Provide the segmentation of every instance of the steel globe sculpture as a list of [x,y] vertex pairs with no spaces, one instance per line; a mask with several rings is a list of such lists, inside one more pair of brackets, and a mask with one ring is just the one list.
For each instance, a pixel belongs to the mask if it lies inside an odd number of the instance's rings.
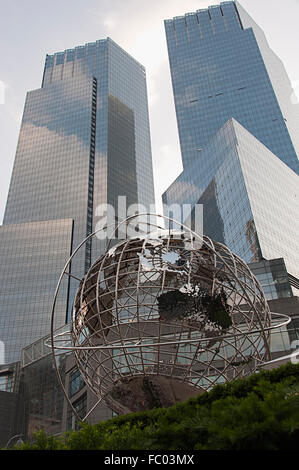
[[[95,261],[81,281],[75,297],[70,328],[71,347],[84,380],[97,397],[119,413],[133,412],[158,406],[168,406],[210,389],[214,385],[252,374],[265,361],[270,359],[269,344],[271,324],[271,314],[261,287],[244,261],[234,254],[225,246],[206,237],[201,237],[186,227],[178,233],[155,226],[148,232],[121,241],[113,246],[109,241],[107,252]],[[126,223],[139,216],[134,216],[122,223]],[[53,335],[52,346],[55,351],[55,339]]]

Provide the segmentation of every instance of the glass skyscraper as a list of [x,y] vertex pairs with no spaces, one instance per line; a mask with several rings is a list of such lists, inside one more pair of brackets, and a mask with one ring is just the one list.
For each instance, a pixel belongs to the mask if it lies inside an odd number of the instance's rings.
[[254,34],[267,70],[268,74],[285,121],[295,149],[298,157],[299,153],[299,135],[298,131],[299,127],[299,104],[295,105],[293,101],[294,95],[294,91],[284,65],[281,60],[269,46],[265,35],[261,28],[257,25],[240,4],[238,1],[235,1],[236,6],[242,22],[243,28],[252,28]]
[[282,63],[271,50],[262,32],[241,7],[236,2],[222,2],[219,6],[214,6],[165,21],[165,26],[171,73],[179,133],[183,164],[184,168],[199,157],[200,152],[228,119],[234,118],[292,169],[298,173],[299,167],[297,154],[299,150],[298,133],[299,111],[295,112],[291,102],[291,86]]
[[299,224],[298,176],[267,148],[235,120],[231,119],[221,128],[203,151],[200,161],[196,161],[181,174],[164,195],[164,203],[170,205],[192,203],[203,204],[203,228],[206,235],[226,245],[249,264],[264,259],[284,258],[289,274],[299,278],[298,240]]
[[[295,295],[297,291],[299,274],[298,207],[298,136],[299,110],[291,101],[293,91],[282,62],[270,48],[262,31],[237,2],[222,2],[219,6],[214,6],[165,21],[169,58],[183,163],[183,171],[162,196],[166,212],[175,206],[203,204],[203,232],[212,238],[223,243],[248,263],[282,259]],[[290,288],[280,289],[281,295],[290,295]],[[189,218],[194,219],[194,209]]]
[[[61,271],[71,252],[94,230],[98,220],[97,207],[103,204],[110,204],[117,209],[118,196],[126,196],[127,206],[138,203],[148,208],[154,203],[154,190],[145,68],[111,40],[107,38],[53,55],[47,55],[41,88],[27,94],[22,122],[3,224],[0,228],[1,250],[0,285],[0,339],[5,349],[5,362],[18,361],[21,348],[49,333],[52,301],[56,285]],[[85,248],[72,264],[71,277],[59,302],[58,328],[67,320],[73,294],[79,284],[75,278],[81,279],[93,260],[105,247],[105,242],[94,239],[93,244],[87,243]]]

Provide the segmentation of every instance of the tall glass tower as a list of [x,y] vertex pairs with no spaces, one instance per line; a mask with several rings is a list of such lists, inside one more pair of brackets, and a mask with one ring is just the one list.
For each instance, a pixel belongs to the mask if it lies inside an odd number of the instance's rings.
[[299,147],[298,127],[299,121],[299,112],[291,102],[292,88],[282,63],[270,48],[262,31],[236,2],[223,2],[217,5],[165,21],[165,26],[180,142],[184,168],[191,162],[198,158],[198,154],[229,118],[234,118],[288,166],[298,173],[299,169],[298,157]]
[[177,119],[184,170],[162,196],[166,211],[190,203],[191,212],[179,212],[184,221],[194,217],[196,204],[203,204],[203,232],[212,238],[223,243],[248,263],[283,259],[294,293],[298,293],[299,280],[298,199],[299,106],[292,103],[292,87],[282,62],[270,48],[263,32],[238,3],[230,1],[165,21],[166,34]]
[[[127,205],[142,204],[147,208],[154,203],[154,191],[145,68],[111,40],[107,38],[46,57],[41,89],[28,92],[26,100],[3,225],[0,229],[1,248],[0,257],[0,339],[5,351],[5,362],[18,361],[21,348],[49,333],[52,300],[59,275],[72,250],[94,230],[97,223],[97,207],[103,204],[110,204],[117,209],[118,196],[125,196]],[[65,283],[65,292],[59,301],[60,315],[57,326],[63,325],[68,319],[70,299],[94,257],[98,257],[105,245],[105,241],[88,244],[72,265],[69,282]]]

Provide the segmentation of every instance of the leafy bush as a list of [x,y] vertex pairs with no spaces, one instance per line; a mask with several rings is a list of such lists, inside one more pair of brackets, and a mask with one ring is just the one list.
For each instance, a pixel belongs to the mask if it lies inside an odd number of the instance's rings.
[[189,400],[166,409],[158,408],[148,411],[121,416],[95,425],[83,424],[81,430],[66,433],[59,437],[47,436],[41,431],[36,434],[35,442],[22,444],[18,449],[64,450],[68,449],[73,450],[243,450],[247,449],[286,450],[297,449],[299,440],[299,365],[290,364],[271,371],[263,371],[247,378],[216,386],[210,391]]

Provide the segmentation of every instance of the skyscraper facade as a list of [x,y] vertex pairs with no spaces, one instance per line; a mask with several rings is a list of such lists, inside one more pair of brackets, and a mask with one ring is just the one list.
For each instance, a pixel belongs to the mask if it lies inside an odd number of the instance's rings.
[[298,132],[299,126],[299,107],[292,85],[282,61],[271,48],[263,31],[249,15],[237,0],[235,0],[236,7],[242,22],[243,28],[252,28],[254,35],[267,70],[268,74],[285,121],[295,149],[297,156],[299,155],[299,136]]
[[165,27],[182,156],[184,168],[191,162],[198,158],[201,151],[226,121],[233,117],[293,170],[298,173],[299,167],[297,154],[299,147],[295,130],[298,123],[299,110],[295,114],[291,101],[291,87],[283,65],[272,51],[260,30],[245,12],[234,2],[223,2],[219,5],[204,9],[165,21]]
[[[170,206],[186,204],[194,205],[194,203],[203,205],[203,229],[205,234],[218,241],[223,243],[248,263],[257,262],[262,259],[284,258],[287,270],[294,277],[299,278],[298,239],[299,223],[297,214],[299,213],[298,188],[299,177],[264,145],[234,119],[230,119],[219,130],[202,152],[200,160],[194,162],[182,173],[165,193],[163,199],[164,204]],[[191,212],[191,220],[195,219]]]
[[[12,254],[4,259],[11,267],[11,292],[7,293],[6,280],[6,270],[3,266],[1,289],[0,338],[5,347],[5,362],[18,361],[21,348],[49,333],[53,287],[70,253],[95,229],[98,215],[97,208],[105,203],[117,208],[118,196],[125,196],[127,205],[139,203],[147,208],[154,203],[154,193],[145,68],[109,38],[108,38],[46,57],[41,89],[28,92],[26,100],[3,225],[0,229],[0,236],[6,238],[2,246],[3,251]],[[72,298],[81,278],[89,267],[93,257],[98,257],[106,242],[97,240],[92,244],[88,243],[73,263],[61,304],[60,325],[67,321]],[[23,255],[18,263],[13,255],[16,242]],[[22,335],[24,324],[28,324],[28,335]],[[23,283],[21,273],[31,273]],[[36,282],[33,271],[43,282]],[[49,277],[46,268],[49,263],[51,268]],[[13,274],[18,268],[20,277]],[[39,303],[38,308],[33,308],[33,303]],[[10,340],[16,335],[17,339],[14,343]],[[8,300],[12,309],[7,311]],[[35,242],[35,236],[41,243]]]
[[[162,196],[167,212],[170,206],[188,204],[193,207],[197,204],[203,204],[203,230],[205,234],[226,245],[248,263],[258,263],[282,258],[292,286],[280,290],[280,295],[288,295],[298,293],[299,264],[298,255],[298,149],[298,107],[292,103],[292,88],[282,62],[270,48],[264,34],[261,30],[238,3],[230,1],[165,21],[169,58],[183,163],[183,171]],[[193,209],[191,219],[195,218]]]

